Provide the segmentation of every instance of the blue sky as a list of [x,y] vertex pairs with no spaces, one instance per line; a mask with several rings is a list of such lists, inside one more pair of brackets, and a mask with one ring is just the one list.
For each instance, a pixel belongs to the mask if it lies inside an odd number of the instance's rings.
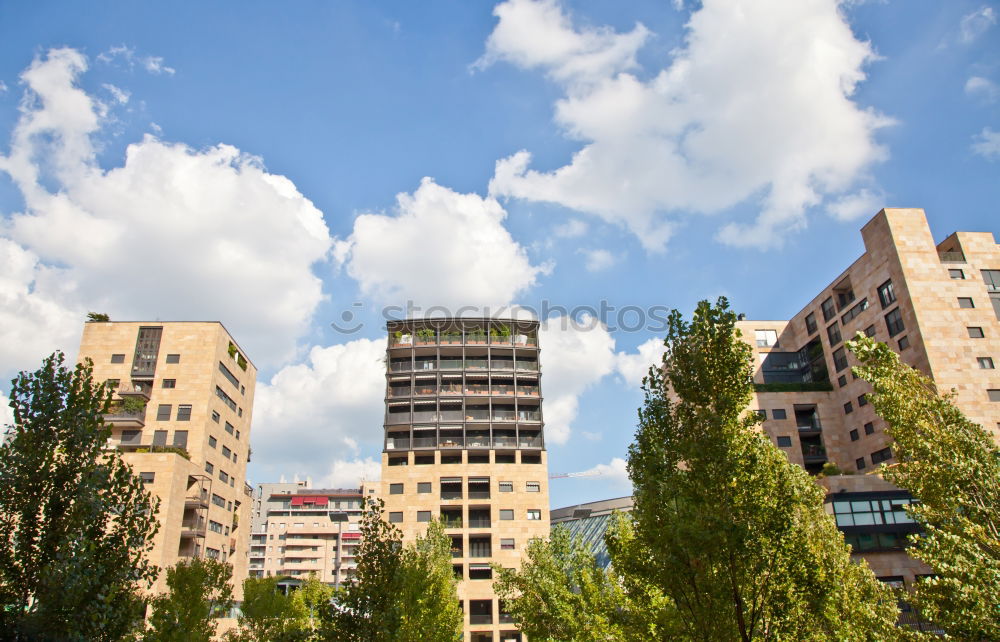
[[[496,4],[482,2],[2,3],[0,19],[0,372],[6,380],[58,346],[74,354],[84,313],[97,308],[118,319],[222,319],[262,369],[254,420],[254,482],[303,471],[318,483],[343,484],[372,471],[381,445],[382,307],[410,300],[423,307],[461,305],[662,306],[690,311],[697,300],[723,294],[751,318],[788,318],[862,251],[858,228],[883,206],[923,207],[938,239],[955,230],[997,231],[1000,157],[1000,7],[991,2],[669,1],[627,3],[512,0]],[[551,482],[553,506],[628,493],[621,468],[641,398],[636,379],[655,358],[657,332],[572,328],[556,312],[542,340],[551,472],[598,470],[604,475]],[[351,335],[329,326],[348,310],[364,327]]]

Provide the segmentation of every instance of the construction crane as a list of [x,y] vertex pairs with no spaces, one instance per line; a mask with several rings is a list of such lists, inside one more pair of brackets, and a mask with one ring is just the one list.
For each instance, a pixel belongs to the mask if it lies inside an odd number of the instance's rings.
[[565,473],[554,473],[549,475],[549,479],[573,478],[584,477],[590,477],[604,475],[606,471],[602,470],[590,470],[588,471]]

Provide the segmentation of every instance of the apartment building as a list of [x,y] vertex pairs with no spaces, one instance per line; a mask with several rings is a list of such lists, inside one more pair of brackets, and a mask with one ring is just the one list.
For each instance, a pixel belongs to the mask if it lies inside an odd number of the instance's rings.
[[912,498],[872,473],[880,463],[894,461],[892,442],[866,398],[871,386],[851,375],[850,366],[857,364],[843,343],[860,331],[897,350],[901,360],[931,376],[941,392],[955,391],[955,402],[969,418],[1000,437],[1000,377],[995,367],[1000,358],[1000,249],[991,233],[956,232],[936,244],[922,209],[884,209],[861,229],[865,252],[788,321],[740,321],[739,328],[754,351],[757,366],[755,410],[763,417],[763,429],[791,460],[816,473],[829,461],[848,474],[820,480],[829,492],[826,505],[856,553],[863,555],[882,580],[903,587],[928,570],[904,554],[905,537],[917,529],[902,508]]
[[507,568],[519,568],[521,556],[529,539],[549,535],[547,460],[544,446],[537,321],[459,318],[394,321],[387,323],[385,440],[382,458],[382,490],[387,520],[400,528],[407,542],[424,532],[430,519],[444,518],[453,546],[454,571],[460,582],[458,591],[465,615],[465,639],[470,642],[517,641],[523,639],[494,593],[492,562]]
[[356,567],[356,553],[361,540],[360,522],[363,511],[364,488],[348,489],[313,489],[307,480],[288,483],[266,483],[257,485],[253,498],[249,569],[251,577],[280,577],[279,584],[293,589],[311,574],[327,584],[337,586],[353,577]]
[[[113,428],[109,446],[118,450],[160,502],[159,513],[160,528],[155,538],[150,561],[164,569],[187,557],[207,557],[231,563],[237,599],[242,599],[242,582],[247,574],[247,554],[252,490],[245,482],[256,375],[256,368],[226,329],[218,322],[87,322],[84,327],[78,360],[91,359],[96,381],[109,381],[116,391],[109,413],[103,418]],[[166,573],[161,573],[153,591],[166,591]]]

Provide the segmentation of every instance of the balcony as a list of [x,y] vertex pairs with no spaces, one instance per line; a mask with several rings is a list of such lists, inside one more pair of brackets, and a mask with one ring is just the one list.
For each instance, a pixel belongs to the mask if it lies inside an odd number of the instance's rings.
[[490,414],[489,409],[483,408],[467,408],[466,413],[466,421],[490,421]]
[[488,518],[470,518],[468,526],[471,528],[491,528],[491,520]]
[[520,448],[543,448],[543,443],[541,437],[519,437],[518,444]]
[[515,346],[528,347],[533,347],[537,346],[537,337],[533,336],[523,335],[514,335],[513,339],[513,343]]
[[805,462],[819,462],[826,461],[827,458],[825,449],[822,445],[808,444],[802,444],[802,453]]
[[449,436],[441,435],[438,445],[441,448],[462,448],[464,444],[464,437],[460,436]]
[[151,386],[147,383],[140,382],[129,385],[123,384],[114,391],[122,398],[135,398],[147,403],[150,398]]
[[481,435],[469,434],[466,439],[466,446],[469,448],[491,448],[491,438],[487,435]]
[[517,390],[516,392],[517,396],[534,397],[539,396],[539,386],[517,386]]
[[409,397],[411,394],[411,388],[407,386],[408,387],[402,387],[399,386],[395,387],[390,387],[388,396],[391,398]]
[[461,395],[464,393],[460,382],[450,383],[452,382],[443,382],[441,388],[440,394],[443,396],[450,396]]
[[118,407],[103,415],[103,419],[105,423],[117,428],[143,428],[145,424],[145,416],[146,412],[145,408],[134,410],[130,410]]
[[424,411],[420,410],[415,410],[412,414],[412,422],[416,423],[421,422],[434,422],[438,420],[439,416],[437,411],[431,410]]
[[939,251],[938,254],[940,262],[945,263],[965,263],[966,260],[962,251]]
[[491,362],[491,368],[494,370],[514,370],[514,361],[511,359],[493,359]]
[[436,386],[420,385],[419,384],[413,388],[413,396],[433,396],[437,394],[437,390]]
[[435,447],[437,440],[433,437],[421,437],[412,439],[412,448],[431,448]]
[[471,332],[466,334],[466,343],[476,345],[485,345],[487,341],[487,335],[483,332]]
[[406,372],[411,371],[413,367],[411,359],[392,359],[389,363],[389,372]]
[[810,419],[797,418],[797,428],[800,433],[807,433],[818,432],[822,430],[821,424],[818,418],[814,416]]
[[465,414],[459,409],[454,410],[443,410],[439,413],[441,422],[462,422]]
[[386,441],[386,450],[406,450],[410,448],[410,440],[406,438],[401,438],[389,437]]
[[492,415],[492,420],[495,422],[514,422],[517,418],[517,413],[513,410],[500,410],[494,409]]
[[537,361],[524,361],[518,360],[516,364],[516,370],[519,371],[534,372],[538,372],[539,369]]
[[460,359],[454,359],[442,358],[440,361],[440,369],[445,370],[458,370],[462,369],[463,365],[463,361]]
[[489,395],[489,386],[486,384],[468,384],[465,388],[465,394],[470,395]]
[[206,521],[202,518],[182,521],[180,534],[182,538],[205,538]]
[[514,436],[493,436],[493,444],[495,448],[517,448],[517,438]]
[[521,422],[536,423],[541,421],[541,415],[540,411],[519,410],[517,419]]
[[437,369],[437,363],[436,359],[421,359],[419,358],[414,361],[414,371],[432,371]]
[[469,370],[484,370],[488,369],[489,365],[488,360],[484,359],[466,359],[464,363],[464,367]]

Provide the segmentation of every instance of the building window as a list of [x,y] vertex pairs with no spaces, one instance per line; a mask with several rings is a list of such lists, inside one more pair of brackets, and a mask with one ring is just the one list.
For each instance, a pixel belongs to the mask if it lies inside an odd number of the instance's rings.
[[756,347],[777,347],[778,342],[777,339],[777,332],[774,330],[755,330]]
[[876,329],[874,325],[871,325],[866,328],[864,332],[867,337],[874,337],[876,333]]
[[964,280],[965,276],[963,270],[959,269],[949,269],[948,271],[950,279]]
[[431,482],[418,482],[417,487],[417,494],[427,494],[432,492],[432,487]]
[[226,503],[225,499],[218,495],[213,493],[211,499],[213,504],[217,506],[222,508],[226,508]]
[[180,362],[180,354],[167,354],[165,358],[165,363],[170,364],[176,364]]
[[527,519],[533,521],[541,520],[541,511],[538,509],[527,509]]
[[487,580],[492,579],[492,567],[487,564],[469,564],[469,580]]
[[980,369],[993,369],[995,368],[993,359],[990,357],[978,357],[977,360]]
[[839,387],[843,387],[847,385],[847,380],[846,375],[840,375],[838,378],[838,383]]
[[512,538],[500,538],[500,550],[515,550],[515,540]]
[[403,514],[400,510],[400,512],[389,512],[389,523],[403,523]]
[[970,309],[975,307],[973,299],[970,297],[958,297],[958,302],[960,308]]
[[981,270],[984,281],[988,289],[992,292],[1000,291],[1000,270]]
[[762,420],[762,421],[767,419],[767,417],[766,410],[760,409],[758,409],[754,411],[754,412],[758,418]]
[[513,482],[505,481],[499,481],[499,492],[503,493],[504,492],[513,492]]
[[208,441],[210,447],[215,448],[217,447],[217,439],[213,436],[210,435]]
[[843,370],[848,367],[848,363],[845,349],[842,347],[833,352],[833,358],[835,367],[838,372]]
[[156,419],[159,421],[170,421],[172,406],[169,404],[160,404],[158,406]]
[[868,402],[866,394],[861,394],[857,399],[858,403],[858,407],[862,407],[867,406]]
[[390,486],[390,495],[402,495],[404,491],[404,485],[401,483],[391,483]]
[[205,471],[211,475],[214,471],[214,465],[211,463],[206,461],[205,466]]
[[815,317],[814,313],[809,313],[805,318],[805,323],[808,334],[812,334],[816,332],[818,328]]
[[224,446],[222,448],[222,453],[224,457],[228,459],[230,456],[232,452],[228,447]]
[[984,338],[984,333],[982,327],[967,327],[968,336],[971,338]]
[[859,431],[856,429],[852,429],[849,433],[851,441],[858,441],[860,437],[859,436]]
[[431,521],[431,511],[417,511],[417,522],[423,523]]
[[866,468],[866,464],[865,459],[862,457],[856,459],[856,467],[858,471],[862,470]]
[[540,482],[527,481],[526,484],[526,491],[535,493],[540,492]]
[[229,481],[229,475],[224,471],[220,470],[218,475],[220,480],[224,483],[228,483]]
[[125,354],[111,354],[111,364],[124,364]]
[[218,365],[220,373],[238,390],[240,386],[240,382],[232,372],[220,361]]
[[513,509],[499,509],[499,519],[502,521],[510,521],[514,519],[514,513]]
[[864,424],[864,431],[866,435],[870,435],[874,433],[874,427],[873,422],[868,422]]
[[213,410],[211,416],[212,420],[216,423],[220,423],[220,414],[216,411]]
[[886,447],[871,454],[871,459],[873,464],[877,464],[891,459],[893,455],[890,448]]
[[183,404],[178,406],[177,417],[176,416],[177,421],[190,421],[191,418],[192,406],[188,404]]
[[842,338],[839,325],[835,322],[827,328],[829,341],[831,346],[835,345],[841,342]]
[[1000,389],[991,389],[987,391],[988,395],[988,399],[992,402],[1000,402]]
[[777,436],[777,443],[778,447],[783,448],[791,447],[792,445],[791,438],[788,436]]
[[176,379],[162,379],[162,387],[165,389],[174,389],[176,386]]
[[891,280],[884,283],[878,287],[878,294],[881,305],[884,310],[886,308],[896,301],[893,284],[892,284]]
[[209,530],[210,530],[216,533],[223,534],[223,528],[222,524],[213,520],[209,520]]
[[848,401],[843,405],[844,413],[847,414],[851,414],[853,411],[853,407],[852,402]]
[[885,320],[889,336],[892,337],[905,330],[901,315],[900,309],[897,307],[890,312],[885,316]]
[[899,351],[906,350],[910,346],[910,342],[908,336],[904,336],[897,342]]
[[149,484],[154,482],[155,476],[155,472],[140,472],[140,479],[143,484]]
[[234,426],[228,422],[225,422],[225,428],[226,432],[230,434],[234,434]]
[[230,397],[218,386],[216,386],[216,394],[234,413],[237,409],[237,405],[235,401]]
[[828,321],[835,316],[836,312],[835,306],[832,298],[828,297],[827,299],[822,302],[821,307],[825,321]]

